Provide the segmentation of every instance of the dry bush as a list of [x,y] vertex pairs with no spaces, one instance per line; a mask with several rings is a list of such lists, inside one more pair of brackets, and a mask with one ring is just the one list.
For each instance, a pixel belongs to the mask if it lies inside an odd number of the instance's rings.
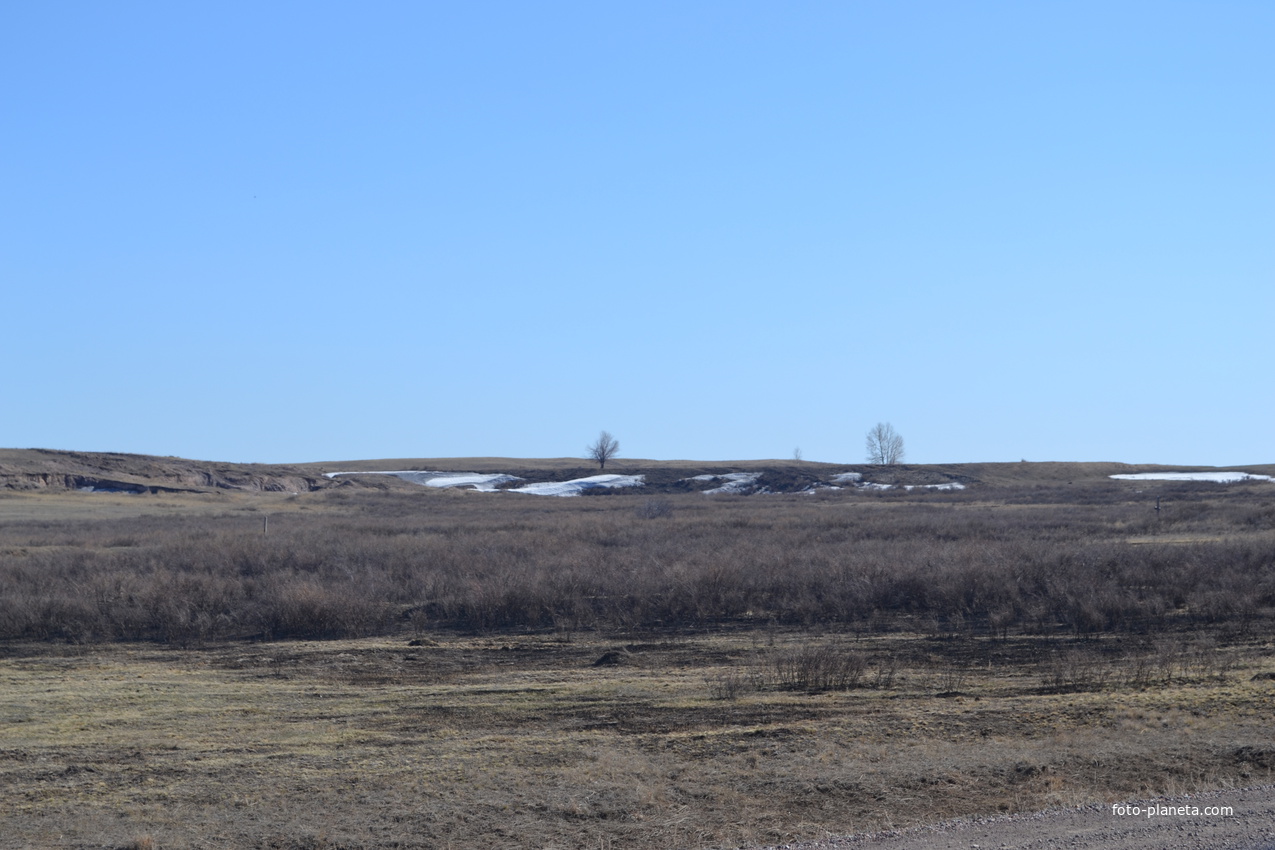
[[1092,648],[1074,648],[1063,650],[1055,650],[1051,655],[1042,675],[1042,686],[1047,690],[1053,692],[1064,692],[1094,690],[1102,688],[1110,676],[1110,669],[1098,651]]
[[940,693],[947,694],[960,692],[968,680],[970,671],[968,665],[960,660],[949,660],[941,666],[935,678],[934,689]]
[[763,685],[763,679],[760,671],[757,667],[744,668],[733,666],[710,677],[708,681],[710,694],[714,699],[725,700],[735,700],[747,693],[759,690]]
[[869,686],[878,689],[887,689],[893,686],[900,667],[900,661],[896,655],[891,654],[878,657],[873,664]]
[[773,680],[779,688],[815,692],[848,690],[859,686],[868,668],[869,662],[864,653],[848,650],[835,644],[810,644],[776,653],[772,658],[770,664]]

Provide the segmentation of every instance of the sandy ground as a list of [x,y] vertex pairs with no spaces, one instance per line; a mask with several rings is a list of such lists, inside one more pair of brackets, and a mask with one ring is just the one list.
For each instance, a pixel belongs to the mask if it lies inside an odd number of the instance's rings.
[[[842,847],[860,850],[942,850],[1060,848],[1071,850],[1095,850],[1109,848],[1136,850],[1275,850],[1275,784],[1255,787],[1126,802],[1118,812],[1111,804],[983,819],[963,819],[898,831],[847,836],[816,842],[782,845],[783,850],[835,850]],[[1205,813],[1229,805],[1231,814]]]

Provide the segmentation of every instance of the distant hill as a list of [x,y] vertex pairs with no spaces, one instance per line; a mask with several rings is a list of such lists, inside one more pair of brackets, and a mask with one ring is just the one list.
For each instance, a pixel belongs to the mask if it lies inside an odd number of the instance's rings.
[[[598,475],[599,469],[582,458],[431,458],[364,460],[291,464],[244,464],[131,454],[0,448],[0,489],[11,491],[72,490],[104,492],[163,493],[241,491],[301,493],[338,487],[354,487],[417,486],[371,473],[412,470],[445,472],[504,473],[528,482],[564,482]],[[643,492],[678,492],[718,490],[722,492],[799,492],[832,487],[901,487],[1056,486],[1109,481],[1112,474],[1160,471],[1209,471],[1213,467],[1054,462],[985,463],[879,466],[782,460],[711,461],[631,459],[619,458],[608,463],[605,473],[643,476]],[[1275,476],[1275,463],[1225,468]]]

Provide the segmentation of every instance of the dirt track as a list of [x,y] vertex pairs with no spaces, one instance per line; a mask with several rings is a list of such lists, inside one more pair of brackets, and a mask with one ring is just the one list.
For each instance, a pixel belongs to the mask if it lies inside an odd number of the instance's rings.
[[[964,819],[893,832],[854,835],[817,842],[783,845],[784,850],[834,850],[841,848],[893,850],[942,850],[1056,848],[1091,850],[1118,848],[1130,850],[1275,850],[1275,785],[1126,802],[1127,813],[1115,814],[1110,804],[984,819]],[[1158,813],[1148,817],[1148,806],[1204,811],[1209,807],[1232,807],[1230,816],[1182,813]]]

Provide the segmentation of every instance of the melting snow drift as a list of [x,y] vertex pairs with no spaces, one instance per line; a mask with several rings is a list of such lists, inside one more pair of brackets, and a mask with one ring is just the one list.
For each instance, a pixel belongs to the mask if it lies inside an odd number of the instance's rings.
[[637,475],[605,474],[561,482],[534,483],[511,489],[510,492],[527,493],[535,495],[544,495],[565,497],[576,496],[585,490],[597,488],[617,488],[641,486],[644,484],[644,475]]
[[750,491],[761,476],[761,472],[739,472],[718,475],[708,474],[694,476],[686,480],[705,481],[723,481],[726,482],[718,487],[703,491],[704,495],[733,493],[745,493]]
[[834,475],[831,479],[836,485],[849,486],[869,490],[888,490],[900,485],[904,489],[910,491],[914,489],[926,489],[944,491],[966,490],[965,485],[958,482],[951,481],[943,483],[914,485],[910,484],[896,485],[874,482],[864,481],[861,473],[855,472],[847,472]]
[[[390,475],[426,487],[438,487],[443,488],[462,487],[490,493],[499,491],[501,484],[523,480],[516,475],[507,475],[503,473],[439,473],[413,469],[379,470],[375,472],[327,473],[329,479],[340,475]],[[541,484],[524,484],[520,487],[509,487],[509,493],[529,493],[535,496],[578,496],[587,489],[621,487],[641,487],[645,482],[645,475],[590,475],[590,478],[578,478],[563,482],[545,482]]]
[[1275,480],[1270,476],[1241,472],[1225,472],[1159,472],[1120,474],[1113,474],[1109,478],[1121,480],[1131,480],[1202,481],[1218,483],[1231,483],[1248,480]]
[[373,471],[371,472],[338,472],[326,473],[326,477],[331,478],[344,475],[391,475],[419,485],[440,488],[471,488],[475,490],[493,492],[503,483],[522,480],[516,476],[504,474],[487,474],[460,472],[402,471]]
[[[467,488],[479,491],[494,492],[500,490],[500,485],[524,479],[508,474],[486,474],[467,472],[405,471],[362,471],[325,473],[328,478],[346,475],[391,475],[419,485],[438,488]],[[508,488],[509,492],[556,496],[575,496],[588,489],[643,486],[644,475],[627,475],[605,474],[561,482],[530,483],[516,488]]]

